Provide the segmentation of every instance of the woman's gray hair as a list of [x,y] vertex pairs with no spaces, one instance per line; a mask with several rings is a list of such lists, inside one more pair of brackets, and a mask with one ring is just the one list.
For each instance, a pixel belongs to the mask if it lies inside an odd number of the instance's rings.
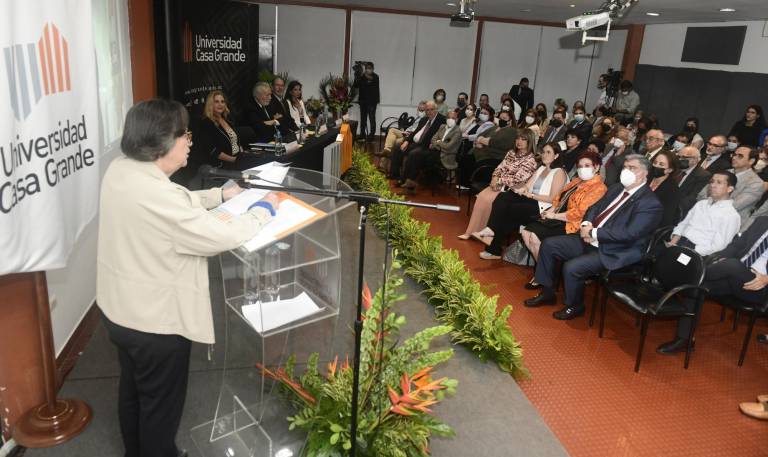
[[138,161],[151,162],[167,154],[175,144],[176,139],[184,135],[188,125],[188,113],[184,106],[176,101],[160,99],[153,99],[141,102],[131,107],[126,116],[121,144],[121,150],[128,157]]
[[649,160],[644,155],[640,154],[630,154],[625,157],[625,162],[632,160],[638,161],[638,163],[647,171],[645,172],[650,172],[651,164]]

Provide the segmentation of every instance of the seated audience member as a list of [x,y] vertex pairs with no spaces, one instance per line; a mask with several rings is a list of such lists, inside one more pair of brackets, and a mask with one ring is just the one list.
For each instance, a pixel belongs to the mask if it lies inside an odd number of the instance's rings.
[[663,207],[663,215],[659,226],[670,226],[675,224],[679,221],[678,217],[679,213],[680,191],[676,179],[679,169],[679,164],[677,158],[674,153],[666,150],[661,150],[655,157],[652,163],[649,185],[650,189],[656,194]]
[[700,133],[700,126],[699,119],[695,117],[689,117],[686,121],[684,127],[682,131],[690,133],[692,137],[688,144],[701,149],[704,144],[704,140]]
[[587,142],[585,149],[589,151],[593,152],[598,155],[602,156],[606,148],[606,144],[602,141],[598,139],[592,139]]
[[458,150],[462,140],[461,133],[457,120],[458,115],[455,111],[451,111],[446,119],[446,123],[441,126],[433,137],[430,143],[430,150],[438,154],[442,166],[447,170],[455,170],[457,166],[456,158]]
[[289,83],[287,89],[287,96],[285,102],[285,106],[289,115],[297,126],[303,125],[310,125],[311,121],[304,105],[302,98],[302,84],[299,82],[294,80]]
[[514,119],[515,124],[518,117],[515,112],[515,106],[514,101],[510,98],[508,98],[501,103],[499,112],[497,114],[497,119],[501,119],[502,113],[508,113],[509,117],[507,121],[508,123],[510,119]]
[[593,125],[593,135],[595,135],[595,131],[600,125],[603,120],[604,119],[610,116],[609,108],[601,105],[598,105],[593,111],[593,113],[590,119]]
[[[474,103],[470,103],[464,108],[463,113],[464,114],[459,124],[462,135],[465,139],[467,138],[469,134],[476,133],[474,132],[468,132],[472,127],[477,128],[477,118],[475,114],[477,110],[477,107]],[[464,136],[465,133],[467,136]]]
[[707,144],[706,151],[706,156],[701,163],[701,167],[711,173],[718,171],[727,170],[731,168],[731,158],[726,149],[727,147],[727,140],[725,136],[721,135],[715,135],[710,138]]
[[619,178],[627,152],[630,151],[630,130],[625,127],[614,127],[615,135],[609,141],[603,159],[603,180],[607,187],[619,182]]
[[564,141],[565,139],[567,129],[565,126],[565,112],[558,110],[553,113],[552,117],[549,121],[549,124],[546,130],[539,140],[540,146],[547,143]]
[[514,123],[510,123],[507,127],[499,128],[489,129],[479,135],[475,142],[475,146],[471,151],[476,161],[479,161],[488,159],[503,160],[509,150],[515,148],[515,140],[518,135],[518,129]]
[[710,181],[712,174],[698,165],[700,161],[700,150],[693,146],[687,146],[677,153],[680,165],[681,171],[678,185],[680,189],[680,205],[681,213],[684,217],[695,204],[699,193]]
[[644,152],[645,157],[652,163],[657,154],[663,150],[669,151],[666,147],[664,133],[658,129],[649,129],[645,135],[644,140],[645,147]]
[[632,117],[640,103],[640,96],[634,91],[632,82],[628,80],[625,80],[620,83],[620,90],[615,105],[615,117],[621,122],[626,122],[632,119]]
[[[577,162],[578,171],[577,177],[569,182],[552,202],[552,207],[542,212],[540,220],[527,224],[521,232],[522,240],[531,253],[534,259],[538,260],[541,242],[550,237],[574,233],[578,232],[583,216],[591,206],[601,198],[607,189],[598,173],[601,165],[601,158],[585,151]],[[532,280],[530,287],[537,287],[538,283]]]
[[744,117],[735,123],[729,133],[737,136],[740,140],[741,144],[754,147],[758,146],[760,134],[767,128],[762,107],[758,105],[749,105],[746,110]]
[[644,255],[649,238],[659,225],[663,211],[662,204],[646,184],[651,167],[647,159],[639,155],[628,155],[625,161],[620,185],[612,186],[599,201],[589,208],[581,224],[580,233],[549,238],[543,241],[535,271],[535,281],[543,287],[536,297],[524,301],[528,307],[555,303],[556,298],[554,285],[561,261],[564,293],[563,308],[552,315],[557,320],[570,320],[584,313],[584,284],[587,279],[606,270],[615,270],[639,262]]
[[[536,170],[536,161],[532,150],[529,146],[530,136],[519,135],[515,131],[514,149],[509,150],[503,160],[494,170],[490,184],[477,195],[470,220],[461,238],[468,239],[470,235],[486,226],[493,202],[502,191],[515,189],[523,187]],[[516,130],[513,126],[506,128]]]
[[564,123],[570,122],[569,115],[569,106],[563,98],[556,98],[553,104],[553,113],[556,111],[562,111],[564,114]]
[[591,137],[592,133],[592,124],[587,120],[583,106],[574,105],[573,112],[573,120],[567,124],[568,129],[577,131],[580,139],[585,140]]
[[534,135],[534,146],[537,144],[541,135],[541,131],[537,121],[535,109],[531,108],[526,111],[525,116],[523,116],[519,123],[520,129],[528,129],[532,131]]
[[670,138],[668,141],[668,145],[670,150],[676,153],[683,149],[685,147],[691,145],[692,140],[693,136],[690,132],[683,131],[678,133]]
[[741,218],[733,206],[733,201],[730,197],[735,188],[737,181],[736,175],[729,171],[720,171],[711,176],[709,187],[709,198],[697,202],[682,221],[674,227],[669,244],[690,247],[703,256],[717,252],[725,248],[739,231],[741,223]]
[[[541,152],[541,158],[542,164],[528,181],[524,187],[502,193],[494,200],[487,228],[494,234],[493,240],[485,250],[480,253],[480,257],[484,259],[499,259],[502,252],[502,246],[508,236],[519,231],[520,227],[540,217],[541,213],[551,207],[552,202],[560,193],[567,181],[567,177],[560,165],[559,157],[560,149],[558,143],[548,143]],[[523,133],[519,138],[525,138],[527,134]]]
[[281,125],[279,120],[282,116],[279,112],[275,112],[270,109],[270,103],[272,99],[272,90],[269,84],[262,82],[258,82],[254,87],[253,92],[254,102],[250,104],[247,110],[247,117],[249,124],[254,130],[256,142],[268,142],[273,140],[276,131]]
[[425,103],[425,110],[426,116],[419,120],[417,127],[412,134],[400,144],[400,147],[392,150],[389,179],[396,179],[401,186],[404,182],[401,178],[401,168],[407,156],[417,149],[428,149],[432,138],[441,125],[445,123],[445,117],[437,112],[437,108],[434,102],[430,101]]
[[457,123],[463,120],[465,116],[465,110],[468,104],[469,95],[464,92],[460,92],[457,97],[457,102],[456,107],[454,110],[457,114]]
[[549,125],[549,121],[547,109],[543,103],[536,104],[535,110],[538,124],[540,128],[541,132],[545,132]]
[[203,117],[195,136],[195,149],[207,155],[205,156],[199,165],[206,163],[216,167],[221,167],[229,169],[241,169],[235,164],[242,155],[242,148],[238,140],[238,136],[230,122],[229,117],[230,112],[226,98],[223,92],[219,90],[214,90],[207,95],[203,111]]
[[389,156],[394,148],[398,148],[404,140],[415,131],[419,124],[419,122],[425,115],[426,101],[420,101],[418,104],[416,114],[414,121],[410,126],[403,130],[393,127],[389,129],[384,141],[383,154],[385,156]]
[[[747,231],[736,237],[723,249],[707,257],[707,266],[702,286],[708,290],[708,295],[714,297],[733,297],[744,303],[762,306],[766,303],[768,279],[766,271],[766,247],[768,232],[768,217],[759,217]],[[685,351],[689,335],[695,328],[694,318],[682,316],[678,321],[675,339],[659,346],[657,352],[667,355]],[[690,312],[694,310],[695,304],[693,298],[684,298],[684,303]]]
[[727,143],[726,150],[728,154],[729,154],[736,150],[736,148],[740,145],[740,141],[738,137],[737,136],[733,134],[729,134],[727,137]]
[[600,140],[607,144],[616,135],[617,129],[619,125],[613,117],[609,117],[603,116],[600,121],[595,124],[592,130],[592,137]]
[[577,130],[570,129],[566,132],[565,139],[565,149],[562,155],[563,167],[570,178],[573,178],[576,174],[576,168],[575,166],[580,155],[585,149],[582,145],[582,138]]
[[[487,136],[491,134],[491,132],[495,131],[497,126],[494,121],[494,112],[492,108],[486,107],[479,107],[479,113],[477,116],[477,120],[478,128],[472,133],[466,132],[462,136],[473,144],[476,148],[478,139],[483,135]],[[487,130],[488,134],[484,134]]]
[[465,117],[460,123],[460,130],[462,139],[457,157],[458,167],[458,177],[459,181],[458,186],[460,190],[467,190],[470,184],[469,180],[474,169],[475,161],[474,155],[471,152],[474,146],[473,141],[469,141],[469,137],[476,134],[480,124],[476,115],[479,108],[473,103],[467,105],[465,112]]
[[497,126],[501,128],[506,127],[512,125],[516,127],[517,126],[514,120],[514,116],[512,115],[511,111],[507,110],[503,110],[499,112],[495,122]]
[[[758,154],[757,150],[746,146],[740,146],[733,154],[731,159],[732,167],[731,171],[737,176],[737,183],[732,194],[734,208],[738,211],[744,223],[749,217],[751,212],[755,205],[764,193],[764,188],[763,181],[752,168],[758,159]],[[709,189],[706,187],[699,192],[698,200],[703,200],[707,198]]]
[[489,108],[493,110],[490,105],[489,102],[489,96],[486,94],[481,94],[479,98],[479,100],[478,104],[480,108]]
[[636,153],[641,154],[645,154],[646,150],[645,137],[650,128],[651,122],[647,117],[643,117],[638,119],[629,127],[633,135],[634,141],[633,139],[632,150]]
[[272,94],[269,106],[269,110],[273,117],[279,121],[278,127],[283,135],[285,135],[298,130],[298,126],[288,114],[285,104],[286,96],[286,81],[279,76],[274,78],[271,86],[272,90]]
[[573,105],[573,111],[577,110],[575,109],[580,109],[585,112],[586,112],[585,105],[583,101],[581,100],[576,100]]
[[433,99],[438,113],[442,116],[446,116],[450,108],[446,103],[446,93],[444,89],[440,88],[433,93]]
[[533,108],[534,100],[534,90],[529,87],[529,79],[524,77],[520,81],[518,85],[513,85],[509,92],[509,96],[518,104],[523,111],[526,111]]

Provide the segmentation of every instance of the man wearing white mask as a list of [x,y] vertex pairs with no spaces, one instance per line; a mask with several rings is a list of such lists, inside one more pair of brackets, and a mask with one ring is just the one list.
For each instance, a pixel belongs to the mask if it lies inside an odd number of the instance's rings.
[[587,119],[586,121],[585,111],[583,107],[575,105],[573,111],[573,120],[567,124],[567,129],[572,129],[576,130],[579,134],[579,138],[583,139],[587,139],[591,137],[592,131],[592,125]]
[[632,119],[635,112],[640,103],[640,97],[633,89],[633,85],[631,81],[625,80],[620,83],[620,90],[615,103],[615,116],[619,121],[623,123]]
[[526,306],[537,306],[556,303],[555,280],[558,273],[558,266],[561,262],[564,291],[563,308],[552,315],[557,320],[570,320],[584,313],[584,286],[587,279],[606,270],[615,270],[639,262],[645,253],[648,241],[662,219],[663,208],[657,197],[647,184],[651,164],[643,155],[631,154],[626,157],[620,177],[620,183],[609,188],[605,195],[588,209],[581,224],[580,233],[547,238],[542,243],[535,272],[535,281],[543,287],[539,295],[525,301]]
[[430,144],[430,150],[439,153],[441,163],[446,170],[453,170],[457,169],[456,156],[462,140],[461,135],[461,131],[457,123],[458,114],[454,111],[448,113],[445,125],[441,126],[433,137]]

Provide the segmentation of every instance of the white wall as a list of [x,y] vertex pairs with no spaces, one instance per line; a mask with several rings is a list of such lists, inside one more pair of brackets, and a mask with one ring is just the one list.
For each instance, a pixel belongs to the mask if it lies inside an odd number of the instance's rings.
[[[117,155],[124,116],[132,102],[131,74],[128,21],[128,12],[126,2],[119,0],[93,0],[93,19],[92,23],[98,71],[99,122],[101,141],[100,167],[102,175],[113,158]],[[54,308],[51,313],[55,352],[59,354],[96,298],[96,249],[98,222],[98,215],[82,232],[68,260],[65,268],[47,271],[47,284]],[[93,192],[100,192],[97,187]]]
[[277,72],[288,72],[290,78],[302,82],[304,98],[319,95],[319,84],[322,78],[332,74],[339,75],[343,73],[344,46],[346,14],[344,10],[337,9],[281,5],[277,7],[278,12],[277,27]]
[[[639,63],[643,65],[651,65],[667,67],[692,68],[738,72],[768,73],[768,37],[763,37],[766,21],[750,21],[748,22],[728,22],[685,24],[669,24],[647,25],[645,30],[641,54]],[[691,26],[703,27],[710,26],[735,26],[738,25],[748,25],[744,45],[739,65],[727,65],[685,62],[681,61],[683,47],[687,28]]]

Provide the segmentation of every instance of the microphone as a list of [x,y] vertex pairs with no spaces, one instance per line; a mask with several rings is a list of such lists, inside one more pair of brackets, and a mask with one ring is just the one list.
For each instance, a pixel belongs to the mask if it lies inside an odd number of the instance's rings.
[[235,180],[240,180],[257,179],[260,173],[234,170],[228,170],[217,168],[207,164],[204,164],[199,169],[199,173],[205,177],[218,177],[227,178]]

